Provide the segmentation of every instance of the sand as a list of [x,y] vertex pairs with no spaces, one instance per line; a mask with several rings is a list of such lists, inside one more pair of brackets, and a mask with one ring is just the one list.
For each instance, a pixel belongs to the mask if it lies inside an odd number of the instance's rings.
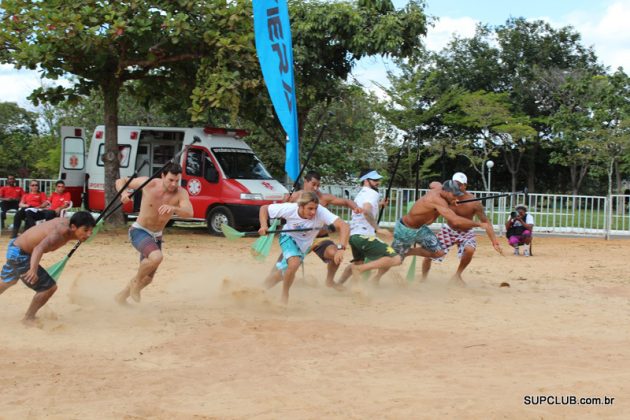
[[[299,272],[287,307],[280,305],[280,286],[265,292],[260,286],[273,261],[257,262],[249,254],[250,238],[232,242],[193,230],[173,228],[165,236],[165,258],[154,283],[144,290],[142,303],[119,307],[112,298],[134,273],[138,258],[123,232],[101,232],[91,244],[83,245],[65,267],[56,296],[40,311],[39,327],[26,328],[19,322],[33,294],[20,283],[0,296],[0,369],[1,375],[0,418],[99,419],[318,418],[627,418],[630,406],[630,288],[627,265],[630,241],[617,240],[535,237],[535,257],[499,256],[484,237],[471,265],[464,274],[467,288],[448,287],[448,280],[459,262],[452,252],[443,264],[435,264],[427,282],[416,281],[409,283],[404,279],[411,260],[385,277],[378,288],[365,283],[365,294],[341,293],[324,286],[325,266],[312,254],[306,259],[304,279]],[[612,405],[525,404],[542,396],[555,397],[559,403],[582,397],[614,398]],[[70,245],[44,258],[45,267],[57,261],[70,249]],[[7,236],[0,237],[2,253],[6,248]]]

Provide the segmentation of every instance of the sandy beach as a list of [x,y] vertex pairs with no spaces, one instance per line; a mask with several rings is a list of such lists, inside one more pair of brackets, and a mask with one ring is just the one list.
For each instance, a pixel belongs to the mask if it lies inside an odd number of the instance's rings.
[[[165,233],[165,258],[154,283],[144,290],[142,303],[118,306],[112,298],[134,274],[139,260],[124,232],[100,232],[92,243],[81,246],[64,270],[57,293],[40,312],[39,327],[28,328],[19,323],[33,293],[20,283],[0,296],[0,370],[3,384],[0,396],[0,419],[122,419],[289,418],[308,419],[331,418],[471,418],[475,419],[516,418],[626,418],[630,408],[630,282],[626,263],[630,255],[630,241],[536,236],[533,257],[513,256],[503,237],[504,257],[497,254],[483,236],[472,264],[464,274],[466,289],[446,285],[458,262],[455,251],[442,264],[434,264],[428,281],[420,282],[420,260],[415,282],[405,280],[410,258],[386,276],[377,288],[365,282],[365,295],[335,291],[324,286],[325,266],[314,254],[306,258],[304,278],[299,271],[287,308],[280,304],[280,286],[265,292],[261,284],[274,261],[258,262],[248,252],[253,239],[233,241],[207,235],[203,230],[172,228]],[[43,267],[50,266],[68,252],[72,244],[44,257]],[[564,404],[574,398],[601,398],[601,404]],[[554,403],[531,404],[543,396],[556,399]],[[9,238],[1,236],[2,263]],[[272,258],[279,252],[275,243]]]

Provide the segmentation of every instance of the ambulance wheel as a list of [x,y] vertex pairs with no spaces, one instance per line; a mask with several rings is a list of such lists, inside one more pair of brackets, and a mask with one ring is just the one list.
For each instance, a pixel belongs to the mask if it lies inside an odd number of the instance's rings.
[[231,211],[227,207],[219,206],[214,208],[209,212],[207,220],[208,229],[211,234],[216,235],[222,235],[221,225],[225,223],[231,227],[235,227],[234,221],[234,217]]

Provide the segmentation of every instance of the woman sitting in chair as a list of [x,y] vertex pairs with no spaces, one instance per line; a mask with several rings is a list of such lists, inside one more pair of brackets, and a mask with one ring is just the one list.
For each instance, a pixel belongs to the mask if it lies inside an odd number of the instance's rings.
[[531,251],[530,249],[532,237],[532,233],[534,226],[534,220],[533,216],[527,213],[527,208],[524,204],[520,204],[515,207],[515,211],[511,213],[510,218],[506,223],[506,236],[509,242],[509,245],[513,247],[515,255],[519,255],[519,246],[523,244],[524,248],[523,256],[531,256]]

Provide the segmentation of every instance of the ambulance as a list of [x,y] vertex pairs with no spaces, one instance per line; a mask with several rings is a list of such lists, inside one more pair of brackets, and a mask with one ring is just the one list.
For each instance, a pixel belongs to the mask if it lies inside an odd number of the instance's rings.
[[[271,176],[261,161],[243,139],[247,133],[243,130],[208,127],[190,128],[175,128],[128,126],[118,126],[118,155],[121,177],[130,176],[142,166],[138,176],[150,176],[181,151],[179,162],[183,168],[181,186],[187,190],[194,210],[193,218],[185,220],[206,222],[210,234],[221,234],[220,226],[224,223],[236,228],[259,227],[258,214],[261,206],[282,201],[288,192],[285,187]],[[60,179],[64,180],[76,207],[82,202],[85,208],[91,211],[102,211],[105,205],[104,192],[104,171],[103,156],[105,148],[105,126],[97,126],[92,136],[88,152],[84,128],[77,127],[61,127],[62,157],[60,164]],[[123,206],[124,213],[131,217],[138,214],[141,197]]]

